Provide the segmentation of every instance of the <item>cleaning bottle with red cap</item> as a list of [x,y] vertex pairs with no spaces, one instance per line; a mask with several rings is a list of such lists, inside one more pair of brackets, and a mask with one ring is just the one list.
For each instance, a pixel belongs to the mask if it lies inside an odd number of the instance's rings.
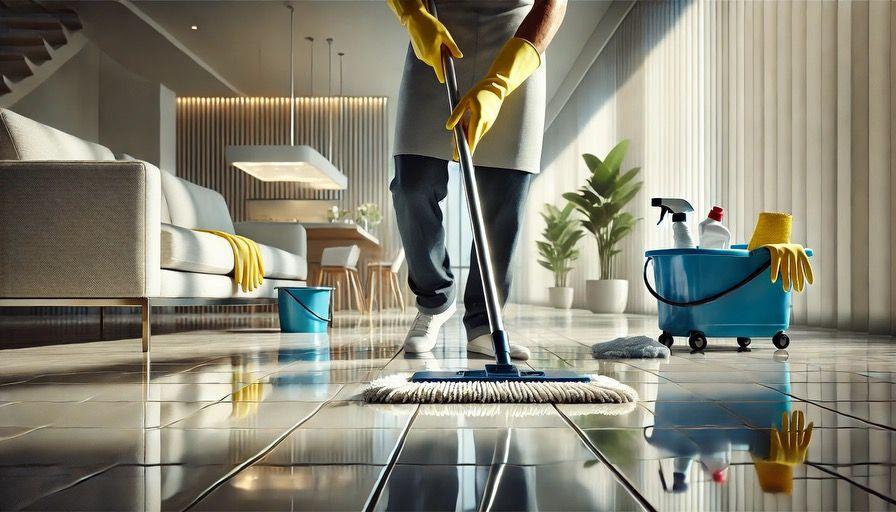
[[706,219],[699,224],[699,247],[703,249],[728,249],[730,241],[730,232],[721,222],[724,215],[724,209],[718,206],[713,206]]

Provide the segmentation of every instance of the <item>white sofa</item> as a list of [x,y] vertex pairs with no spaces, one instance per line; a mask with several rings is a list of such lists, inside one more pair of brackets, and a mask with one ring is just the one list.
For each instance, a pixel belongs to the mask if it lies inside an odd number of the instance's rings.
[[[149,350],[151,310],[152,305],[191,305],[259,303],[275,301],[277,286],[304,286],[307,277],[306,234],[300,223],[232,222],[224,197],[214,191],[189,182],[140,160],[117,160],[108,148],[78,138],[0,108],[0,306],[71,305],[137,305],[143,308],[143,351]],[[220,230],[244,235],[258,242],[267,274],[263,284],[250,293],[242,292],[232,279],[234,261],[231,247],[224,239],[193,228]]]

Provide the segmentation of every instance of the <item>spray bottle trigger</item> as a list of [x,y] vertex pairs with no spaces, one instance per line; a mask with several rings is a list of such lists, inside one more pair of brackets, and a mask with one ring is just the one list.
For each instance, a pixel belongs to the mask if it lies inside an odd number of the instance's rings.
[[661,224],[664,217],[667,212],[672,212],[671,208],[668,207],[664,205],[661,205],[661,214],[658,222],[657,225]]

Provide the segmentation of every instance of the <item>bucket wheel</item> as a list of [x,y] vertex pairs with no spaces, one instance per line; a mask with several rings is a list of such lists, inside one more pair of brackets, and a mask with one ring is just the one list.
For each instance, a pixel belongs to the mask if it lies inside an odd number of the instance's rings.
[[775,334],[772,339],[774,346],[780,349],[784,349],[788,347],[790,342],[789,336],[782,331]]
[[751,343],[751,338],[747,337],[738,337],[737,340],[738,345],[742,348],[747,348]]
[[664,331],[658,338],[659,342],[668,348],[671,348],[674,342],[673,336],[667,332]]
[[706,336],[701,332],[692,332],[688,338],[688,342],[691,349],[695,351],[703,351],[706,347],[708,343]]

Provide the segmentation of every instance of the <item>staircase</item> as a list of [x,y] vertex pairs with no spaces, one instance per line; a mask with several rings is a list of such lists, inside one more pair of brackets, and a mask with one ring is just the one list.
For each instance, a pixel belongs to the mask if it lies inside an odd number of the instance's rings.
[[[77,50],[83,45],[84,37],[79,32],[82,28],[78,15],[61,1],[45,0],[0,0],[0,102],[30,80],[39,82],[37,75],[45,68],[57,68],[62,63],[57,60],[66,60],[77,51],[71,48],[67,52],[65,47],[72,44],[75,38],[79,44]],[[48,64],[57,58],[56,66]]]

